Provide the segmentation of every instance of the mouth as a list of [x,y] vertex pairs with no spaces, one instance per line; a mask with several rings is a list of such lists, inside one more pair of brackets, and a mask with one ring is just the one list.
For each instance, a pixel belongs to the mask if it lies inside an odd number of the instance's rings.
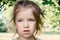
[[24,32],[23,30],[24,34],[29,34],[30,32],[30,30],[24,30]]

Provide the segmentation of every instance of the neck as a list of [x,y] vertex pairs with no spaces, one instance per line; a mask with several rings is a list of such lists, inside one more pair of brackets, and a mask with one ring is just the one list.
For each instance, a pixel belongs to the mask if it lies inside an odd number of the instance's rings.
[[35,40],[37,39],[33,36],[28,38],[22,37],[19,36],[17,40]]

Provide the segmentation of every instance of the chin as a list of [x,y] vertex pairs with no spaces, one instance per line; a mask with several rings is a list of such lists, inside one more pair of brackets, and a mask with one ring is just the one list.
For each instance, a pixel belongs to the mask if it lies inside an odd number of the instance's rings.
[[31,35],[24,35],[25,38],[31,38],[33,36]]

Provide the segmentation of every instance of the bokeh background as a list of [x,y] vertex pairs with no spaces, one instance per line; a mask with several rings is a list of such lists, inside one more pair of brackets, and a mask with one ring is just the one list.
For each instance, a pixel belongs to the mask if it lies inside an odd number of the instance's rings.
[[[43,13],[45,18],[42,18],[43,23],[42,32],[40,36],[37,37],[45,40],[60,40],[60,0],[30,0],[38,4],[42,10]],[[13,13],[13,8],[16,1],[20,1],[18,0],[0,0],[0,40],[10,40],[12,37],[13,39],[13,37],[15,30],[13,23],[13,21],[11,21],[11,20],[13,16],[12,17]]]

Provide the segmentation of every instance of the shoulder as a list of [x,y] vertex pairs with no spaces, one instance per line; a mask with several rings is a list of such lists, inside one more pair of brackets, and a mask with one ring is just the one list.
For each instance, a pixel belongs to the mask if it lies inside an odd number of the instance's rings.
[[13,40],[17,40],[17,38],[13,38],[15,39],[11,39]]
[[43,39],[35,38],[38,40],[42,40]]
[[[11,39],[13,40],[17,40],[17,38],[13,38],[15,39]],[[42,39],[36,38],[37,40],[41,40]]]

